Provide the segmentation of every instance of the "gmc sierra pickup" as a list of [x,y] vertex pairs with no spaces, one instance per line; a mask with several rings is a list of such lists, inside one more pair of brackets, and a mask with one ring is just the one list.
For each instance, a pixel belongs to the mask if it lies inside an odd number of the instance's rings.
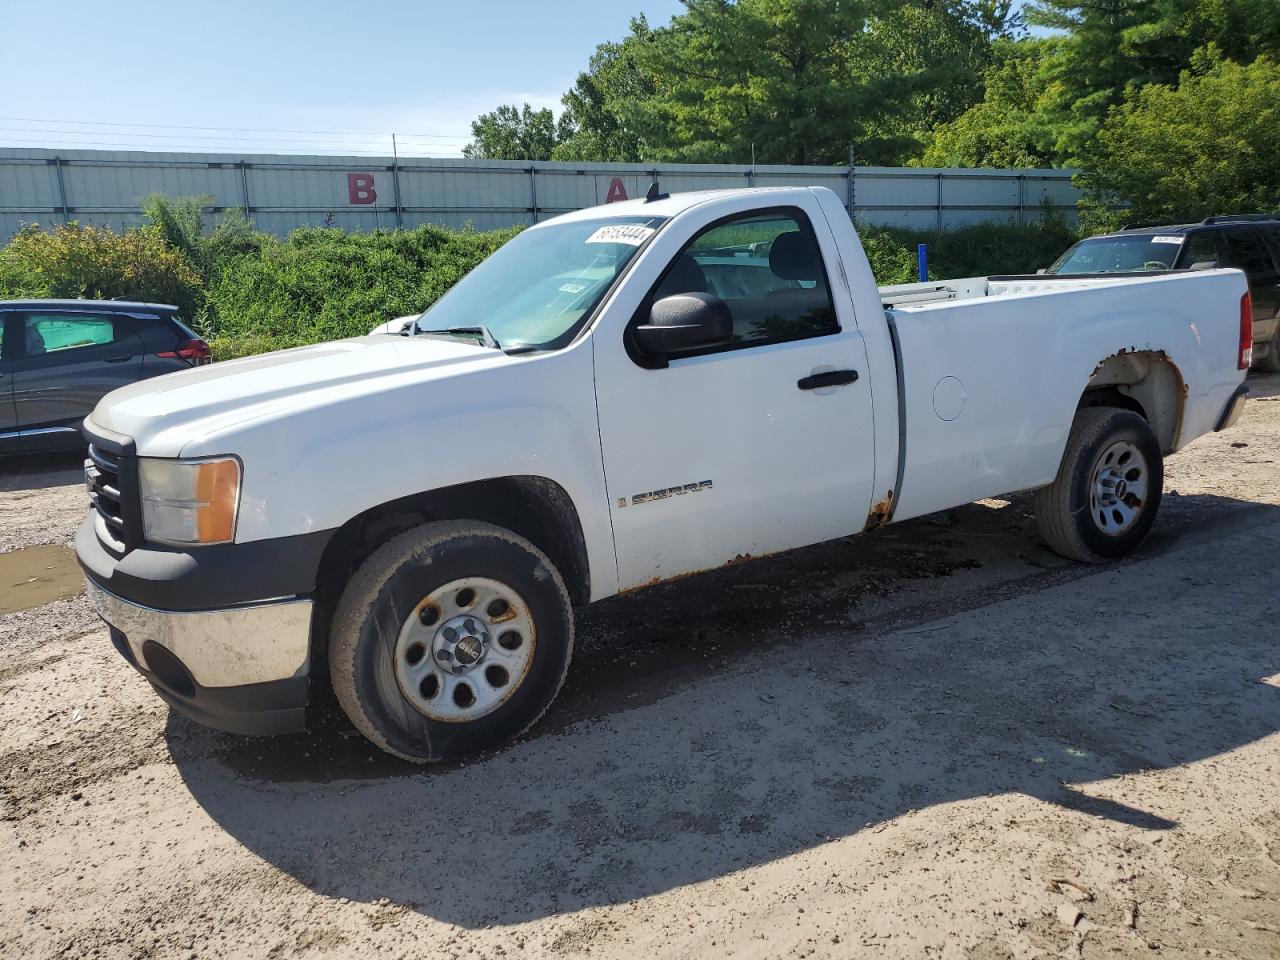
[[1160,507],[1163,457],[1240,416],[1252,337],[1246,279],[1236,270],[1106,278],[979,278],[878,289],[852,223],[836,195],[819,187],[659,195],[566,214],[524,230],[415,320],[392,331],[192,369],[111,392],[84,423],[91,509],[75,540],[90,593],[119,651],[180,713],[234,732],[302,730],[311,682],[330,681],[349,718],[377,746],[414,762],[457,758],[494,746],[529,728],[554,700],[574,649],[572,606],[733,561],[828,540],[998,494],[1033,490],[1045,541],[1062,555],[1090,563],[1126,555],[1144,539]]

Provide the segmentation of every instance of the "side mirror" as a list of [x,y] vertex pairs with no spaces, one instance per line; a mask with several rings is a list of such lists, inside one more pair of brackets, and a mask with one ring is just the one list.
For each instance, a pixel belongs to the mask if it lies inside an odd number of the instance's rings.
[[726,342],[732,337],[732,322],[729,308],[721,299],[709,293],[689,292],[669,296],[655,302],[650,309],[648,323],[635,328],[637,343],[646,353],[662,356],[682,350]]
[[1043,275],[1047,274],[1047,268],[1038,268],[1036,271],[1036,275]]
[[1193,271],[1218,269],[1221,264],[1217,261],[1203,261],[1192,264],[1189,269]]

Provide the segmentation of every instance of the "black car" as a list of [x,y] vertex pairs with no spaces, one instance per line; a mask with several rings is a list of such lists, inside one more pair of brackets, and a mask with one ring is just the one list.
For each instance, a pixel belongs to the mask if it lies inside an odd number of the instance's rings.
[[169,305],[101,300],[27,300],[0,302],[0,453],[31,452],[81,446],[80,424],[104,394],[133,382],[209,362],[209,346],[177,318],[178,308]]
[[1253,304],[1254,366],[1272,373],[1280,370],[1280,214],[1210,217],[1198,223],[1133,227],[1114,233],[1087,238],[1073,245],[1045,273],[1065,275],[1127,273],[1175,269],[1239,268],[1247,275]]

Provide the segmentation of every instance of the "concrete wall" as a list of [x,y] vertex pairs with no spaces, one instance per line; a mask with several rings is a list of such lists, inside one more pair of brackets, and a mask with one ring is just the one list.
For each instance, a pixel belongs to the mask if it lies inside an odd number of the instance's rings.
[[171,153],[0,148],[0,240],[6,239],[24,223],[56,224],[70,219],[122,228],[140,223],[139,201],[148,194],[210,195],[214,209],[247,208],[257,228],[282,235],[301,225],[329,225],[349,230],[376,230],[429,223],[485,229],[531,222],[620,196],[641,197],[655,176],[666,193],[742,186],[825,185],[837,193],[861,222],[921,228],[954,227],[981,221],[1024,222],[1037,219],[1043,202],[1074,219],[1077,192],[1071,182],[1071,171],[1022,169],[994,170],[860,167],[824,167],[666,164],[659,165],[405,159],[396,166],[391,158]]

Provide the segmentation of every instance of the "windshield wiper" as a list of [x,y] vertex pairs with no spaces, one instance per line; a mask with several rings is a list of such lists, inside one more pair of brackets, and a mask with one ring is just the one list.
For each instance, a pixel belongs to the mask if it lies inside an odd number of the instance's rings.
[[496,349],[503,349],[497,339],[485,325],[459,326],[440,329],[434,328],[422,328],[415,325],[413,334],[429,334],[466,335],[478,337],[484,346]]

